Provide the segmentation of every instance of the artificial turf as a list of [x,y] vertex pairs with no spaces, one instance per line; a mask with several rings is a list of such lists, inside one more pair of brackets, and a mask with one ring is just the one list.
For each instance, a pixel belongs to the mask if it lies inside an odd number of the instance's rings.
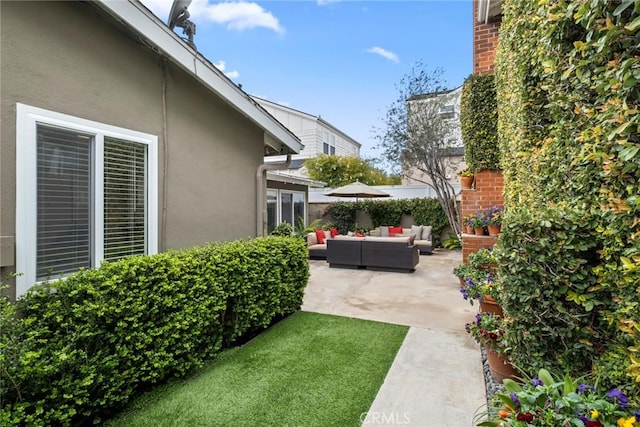
[[129,411],[108,423],[115,426],[360,426],[362,413],[368,410],[407,332],[408,327],[342,317],[303,312],[298,312],[275,325],[243,346],[225,352],[220,358],[194,377],[157,389],[133,404]]

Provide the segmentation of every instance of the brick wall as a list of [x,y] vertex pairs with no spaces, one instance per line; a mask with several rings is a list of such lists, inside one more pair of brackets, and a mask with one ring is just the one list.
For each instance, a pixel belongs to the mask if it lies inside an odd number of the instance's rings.
[[[469,214],[475,214],[486,209],[491,206],[504,206],[503,201],[503,177],[501,172],[482,171],[475,174],[474,179],[474,188],[469,190],[462,190],[461,216],[463,217]],[[481,248],[491,248],[496,242],[497,237],[489,236],[480,236],[463,234],[462,242],[463,244],[463,262],[466,262],[468,255],[476,251]]]
[[498,42],[498,32],[502,17],[501,15],[491,18],[488,23],[480,22],[476,21],[478,11],[477,0],[473,0],[473,5],[473,55],[474,61],[473,74],[479,74],[490,73],[494,71],[494,66],[495,52]]

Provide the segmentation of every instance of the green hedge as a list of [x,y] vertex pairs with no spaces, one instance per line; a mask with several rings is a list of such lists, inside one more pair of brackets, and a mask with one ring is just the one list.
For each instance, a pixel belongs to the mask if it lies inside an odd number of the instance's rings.
[[[570,263],[564,259],[563,246],[570,240],[573,247],[592,247],[597,242],[598,260],[580,267],[581,276],[570,280],[572,286],[579,286],[584,274],[592,283],[591,295],[600,302],[589,315],[575,318],[575,332],[566,335],[565,346],[577,348],[581,365],[587,357],[581,335],[590,328],[607,324],[607,334],[594,341],[590,356],[603,384],[616,384],[640,400],[640,234],[640,188],[637,178],[640,173],[640,3],[636,1],[595,1],[535,2],[526,0],[504,2],[496,69],[499,115],[499,138],[504,172],[506,209],[537,211],[551,205],[550,219],[553,229],[565,230],[568,240],[547,240],[547,247],[539,249],[546,258],[548,274],[567,275],[576,254],[569,248]],[[524,265],[530,259],[516,258],[517,265],[504,269],[505,281],[531,283],[541,278]],[[550,361],[557,352],[553,342],[540,348],[537,356],[525,349],[524,332],[514,343],[513,357],[523,361],[527,354]],[[580,211],[588,219],[587,230],[579,223],[574,231],[561,224],[561,214]],[[516,234],[527,235],[531,227],[524,217],[513,214],[508,227]],[[534,313],[524,306],[519,310],[514,299],[509,307],[516,323]],[[555,291],[535,302],[549,307],[566,304]],[[527,285],[517,297],[524,301],[533,296],[534,288]],[[530,334],[547,324],[544,316],[540,316]],[[543,343],[548,336],[541,333],[537,337]],[[515,241],[508,247],[516,251]]]
[[551,208],[541,207],[533,209],[522,207],[509,210],[499,239],[500,243],[494,251],[500,268],[500,303],[508,317],[512,320],[505,334],[505,338],[511,351],[510,359],[518,366],[533,374],[542,368],[577,374],[590,370],[596,358],[605,351],[608,344],[602,340],[612,331],[600,314],[603,309],[611,308],[611,293],[598,285],[593,267],[601,262],[598,254],[600,242],[594,232],[597,220],[584,211],[564,206],[556,206]]
[[3,299],[1,315],[2,405],[0,425],[64,425],[102,422],[102,417],[124,406],[135,395],[155,384],[186,375],[201,367],[205,361],[246,333],[265,328],[277,317],[289,314],[299,309],[309,274],[306,246],[300,239],[276,237],[225,243],[154,255],[128,258],[75,274],[64,280],[32,290],[14,305]]
[[438,200],[434,198],[415,198],[413,199],[389,200],[368,200],[356,202],[338,202],[330,204],[325,212],[342,234],[355,229],[356,211],[363,211],[370,216],[374,228],[383,225],[399,225],[403,214],[412,216],[417,225],[431,225],[434,241],[437,245],[440,234],[449,223]]
[[468,169],[474,172],[485,170],[501,170],[497,128],[498,115],[495,79],[493,74],[470,75],[466,80],[462,88],[460,117],[462,138],[464,144],[465,160]]

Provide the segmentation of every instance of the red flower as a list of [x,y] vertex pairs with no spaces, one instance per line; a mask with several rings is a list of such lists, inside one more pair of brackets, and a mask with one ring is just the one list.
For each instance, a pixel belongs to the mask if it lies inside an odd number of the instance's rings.
[[585,425],[585,427],[604,427],[604,426],[600,421],[596,420],[592,421],[587,421]]
[[521,413],[517,415],[517,420],[522,421],[528,422],[532,422],[534,417],[534,415],[530,413]]

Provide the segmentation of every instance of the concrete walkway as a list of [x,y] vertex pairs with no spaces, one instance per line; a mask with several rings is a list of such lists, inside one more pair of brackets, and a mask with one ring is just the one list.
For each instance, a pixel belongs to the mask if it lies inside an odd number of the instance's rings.
[[310,261],[311,275],[301,310],[406,325],[411,327],[368,413],[362,417],[364,425],[398,425],[428,427],[460,427],[473,426],[474,415],[484,409],[486,397],[480,350],[477,344],[464,330],[465,323],[473,320],[477,309],[462,299],[457,278],[452,274],[452,269],[461,262],[461,253],[442,250],[430,256],[422,255],[415,273],[406,273],[330,268],[325,261]]

